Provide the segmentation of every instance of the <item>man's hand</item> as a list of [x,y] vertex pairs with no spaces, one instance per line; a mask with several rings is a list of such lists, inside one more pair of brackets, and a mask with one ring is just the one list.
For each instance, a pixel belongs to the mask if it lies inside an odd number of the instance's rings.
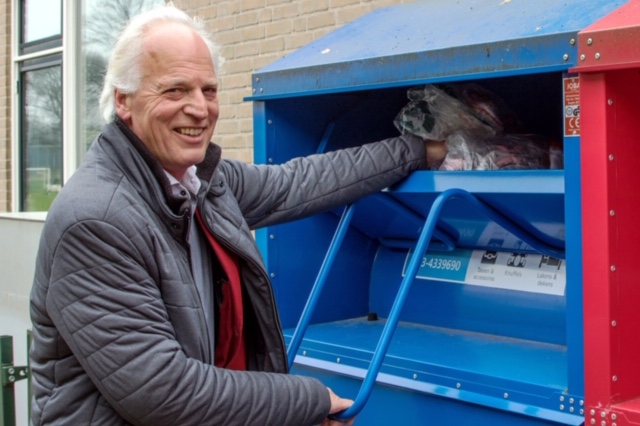
[[428,169],[437,170],[440,165],[444,160],[448,152],[445,140],[424,140],[427,153],[427,165]]
[[[331,402],[331,406],[329,414],[335,414],[345,410],[353,404],[353,400],[341,398],[334,393],[329,387],[327,389],[329,393]],[[354,424],[355,418],[345,421],[336,420],[327,418],[320,426],[343,426],[345,425],[350,426]]]

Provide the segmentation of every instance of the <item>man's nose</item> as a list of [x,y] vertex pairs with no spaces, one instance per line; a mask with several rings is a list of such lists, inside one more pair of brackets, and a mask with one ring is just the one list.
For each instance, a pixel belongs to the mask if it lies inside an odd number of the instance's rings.
[[206,118],[208,114],[208,105],[206,99],[204,95],[201,90],[197,90],[192,92],[190,96],[187,104],[184,109],[185,113],[193,116],[200,119]]

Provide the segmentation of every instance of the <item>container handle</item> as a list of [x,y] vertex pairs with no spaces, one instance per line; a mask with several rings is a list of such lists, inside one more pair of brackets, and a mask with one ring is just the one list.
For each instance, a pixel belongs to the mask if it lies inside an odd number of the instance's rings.
[[[461,198],[467,201],[496,223],[522,240],[537,251],[553,257],[565,259],[565,252],[542,241],[467,191],[455,187],[444,191],[435,198],[408,264],[406,271],[373,355],[371,362],[357,396],[352,406],[342,412],[334,414],[330,417],[340,420],[347,420],[356,416],[364,407],[370,395],[394,333],[411,286],[416,277],[421,260],[436,229],[437,221],[446,202],[453,198]],[[289,369],[293,365],[293,361],[298,350],[325,281],[330,267],[343,240],[352,217],[354,204],[348,206],[342,216],[322,266],[318,277],[314,285],[290,344],[288,352]]]
[[289,370],[291,369],[296,355],[309,324],[332,265],[345,236],[352,218],[354,210],[354,204],[350,204],[345,209],[342,215],[318,274],[293,335],[287,351],[288,363]]

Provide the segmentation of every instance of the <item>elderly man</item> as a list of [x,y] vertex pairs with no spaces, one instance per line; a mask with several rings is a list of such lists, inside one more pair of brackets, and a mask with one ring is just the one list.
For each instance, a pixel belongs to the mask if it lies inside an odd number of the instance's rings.
[[295,219],[347,203],[391,184],[427,163],[423,141],[402,137],[320,155],[295,159],[283,165],[251,165],[221,158],[221,148],[210,142],[218,116],[217,50],[200,23],[170,5],[136,17],[123,32],[110,59],[101,106],[108,123],[92,145],[79,169],[65,186],[50,209],[40,245],[31,300],[34,340],[31,353],[34,395],[32,417],[33,424],[80,425],[281,425],[341,424],[327,417],[350,406],[351,401],[340,398],[315,379],[287,374],[286,352],[268,276],[250,229]]

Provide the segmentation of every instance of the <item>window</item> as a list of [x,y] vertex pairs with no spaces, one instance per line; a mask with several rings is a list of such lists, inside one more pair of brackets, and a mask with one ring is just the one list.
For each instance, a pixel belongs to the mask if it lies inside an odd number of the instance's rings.
[[24,211],[46,210],[59,190],[62,180],[62,58],[61,54],[62,38],[62,2],[47,0],[22,0],[20,4],[19,53],[22,60],[18,62],[19,77],[17,88],[19,103],[19,138],[20,143],[19,156],[19,210]]
[[46,211],[60,189],[62,182],[62,88],[61,55],[54,55],[42,59],[26,61],[21,65],[21,115],[22,149],[21,153],[22,185],[21,211]]
[[13,139],[14,143],[13,209],[20,211],[46,211],[66,180],[75,170],[91,143],[99,133],[103,124],[98,105],[108,58],[114,41],[121,29],[131,16],[166,2],[163,0],[14,0],[18,14],[16,21],[17,56],[13,58],[16,80]]

